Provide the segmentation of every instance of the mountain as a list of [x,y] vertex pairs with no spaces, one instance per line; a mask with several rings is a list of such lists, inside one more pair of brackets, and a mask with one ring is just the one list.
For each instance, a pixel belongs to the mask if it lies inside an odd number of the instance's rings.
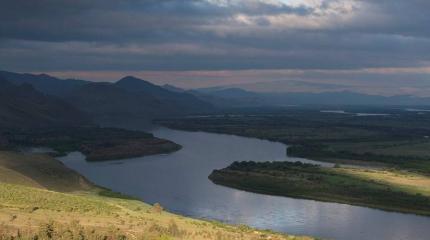
[[135,121],[149,121],[154,118],[206,112],[211,111],[213,106],[191,94],[185,93],[172,92],[161,87],[140,79],[134,77],[128,76],[114,83],[89,83],[78,87],[67,96],[66,95],[65,100],[91,115],[98,123],[107,124],[134,120]]
[[24,74],[2,71],[0,71],[0,76],[17,86],[23,84],[27,84],[33,86],[37,90],[46,94],[57,96],[90,116],[98,123],[110,123],[119,121],[123,122],[126,119],[138,122],[142,120],[149,121],[154,118],[197,113],[206,113],[211,111],[215,108],[211,104],[189,93],[185,92],[171,91],[160,86],[158,86],[147,81],[130,76],[125,77],[114,83],[102,82],[97,83],[89,81],[81,80],[60,79],[44,74]]
[[0,78],[8,81],[16,85],[20,85],[25,83],[30,84],[37,90],[44,93],[56,96],[63,96],[68,94],[72,91],[78,87],[88,83],[88,81],[67,79],[64,80],[57,78],[44,74],[32,74],[24,73],[24,74],[5,71],[0,71]]
[[164,84],[162,87],[167,90],[168,90],[172,92],[183,92],[187,91],[183,89],[169,84]]
[[16,85],[0,78],[0,128],[40,128],[49,127],[49,128],[70,126],[85,125],[91,124],[89,118],[83,113],[64,101],[56,97],[44,94],[36,90],[32,85],[28,84]]
[[259,95],[258,93],[249,91],[239,88],[220,88],[214,87],[216,88],[208,88],[198,89],[198,91],[207,94],[225,98],[249,98],[258,97]]
[[151,96],[165,105],[172,107],[180,113],[207,112],[213,110],[213,106],[199,98],[189,93],[172,91],[166,89],[160,86],[158,86],[144,80],[130,76],[127,76],[116,82],[115,85],[123,89],[133,93],[144,95]]
[[243,89],[248,91],[259,92],[286,93],[284,92],[299,92],[316,93],[321,92],[334,91],[338,92],[347,90],[352,88],[350,86],[341,84],[337,84],[322,82],[315,82],[301,81],[289,79],[287,80],[283,79],[283,80],[268,81],[258,82],[245,83],[233,84],[228,86],[224,86],[224,88],[238,88]]
[[247,91],[239,88],[223,88],[213,87],[211,88],[205,88],[201,89],[191,90],[189,92],[198,97],[207,101],[211,103],[215,106],[219,108],[245,107],[251,107],[269,105],[271,104],[266,104],[266,100],[263,95],[259,94],[259,93]]
[[99,123],[104,123],[118,119],[129,119],[148,120],[155,116],[159,116],[163,113],[173,112],[174,108],[164,104],[153,97],[149,95],[136,93],[127,91],[119,87],[115,84],[107,83],[89,83],[78,88],[65,98],[65,99],[76,107],[86,112]]
[[161,87],[153,84],[147,81],[131,76],[127,76],[115,82],[115,85],[128,91],[133,92],[140,92],[154,94],[165,94],[169,92]]
[[140,79],[132,77],[126,77],[114,83],[88,83],[77,88],[64,98],[76,107],[88,113],[98,124],[115,126],[146,123],[155,118],[174,116],[197,113],[204,113],[212,110],[214,106],[201,100],[192,94],[172,92],[161,87]]
[[301,93],[289,92],[291,93],[263,93],[253,92],[237,88],[207,88],[192,90],[195,95],[206,99],[216,106],[223,107],[234,107],[279,106],[302,105],[387,105],[403,105],[407,106],[430,105],[430,98],[423,98],[405,95],[389,96],[390,97],[385,96],[364,94],[347,91],[332,92],[310,93],[305,92]]
[[296,105],[371,105],[380,106],[385,105],[430,105],[430,98],[421,98],[413,96],[404,95],[390,96],[389,97],[385,96],[364,94],[347,91],[342,91],[340,92],[305,93],[285,93],[263,94],[268,103],[281,106],[286,103]]

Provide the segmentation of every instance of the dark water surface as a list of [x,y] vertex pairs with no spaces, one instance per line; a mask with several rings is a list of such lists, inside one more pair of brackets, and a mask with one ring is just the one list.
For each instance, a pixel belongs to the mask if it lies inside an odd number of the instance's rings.
[[221,134],[179,131],[162,128],[152,131],[156,136],[174,141],[182,145],[183,149],[172,154],[144,157],[118,161],[90,163],[84,160],[84,156],[79,153],[72,153],[60,159],[68,166],[76,170],[98,184],[120,192],[138,197],[149,203],[158,202],[168,210],[177,213],[200,218],[214,219],[237,224],[246,224],[257,228],[268,229],[302,235],[310,235],[322,238],[333,239],[358,240],[430,240],[430,218],[406,214],[388,212],[372,209],[347,205],[264,195],[246,192],[215,185],[206,178],[212,170],[225,167],[234,161],[252,160],[257,161],[295,161],[304,159],[286,157],[286,145],[268,141]]

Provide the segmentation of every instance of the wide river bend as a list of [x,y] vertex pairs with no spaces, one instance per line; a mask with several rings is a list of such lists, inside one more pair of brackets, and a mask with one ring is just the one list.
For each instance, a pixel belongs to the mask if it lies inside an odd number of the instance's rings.
[[143,157],[124,160],[91,163],[86,161],[83,155],[77,151],[59,159],[68,166],[82,174],[95,183],[123,193],[138,197],[149,203],[159,203],[171,212],[199,218],[214,219],[237,224],[244,224],[263,229],[269,229],[299,235],[311,235],[320,238],[346,240],[430,240],[430,218],[408,214],[396,213],[349,205],[255,194],[216,185],[209,181],[207,177],[213,169],[223,168],[235,161],[310,161],[302,159],[287,157],[285,144],[262,140],[229,135],[198,132],[189,132],[160,128],[153,131],[155,136],[171,140],[183,146],[182,150],[171,154]]

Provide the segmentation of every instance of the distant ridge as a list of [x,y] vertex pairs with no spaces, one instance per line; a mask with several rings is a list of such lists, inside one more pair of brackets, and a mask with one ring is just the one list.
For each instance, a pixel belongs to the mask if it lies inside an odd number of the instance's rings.
[[388,105],[411,106],[425,106],[430,105],[430,98],[422,98],[408,95],[386,96],[364,94],[348,91],[341,91],[314,93],[301,92],[272,93],[265,93],[253,92],[237,88],[206,88],[193,90],[193,93],[203,98],[207,98],[213,105],[225,107],[229,102],[231,107],[274,106],[309,105],[372,105],[379,106]]
[[197,113],[207,113],[214,109],[213,105],[187,92],[183,92],[171,91],[162,87],[132,76],[128,76],[121,79],[114,83],[106,82],[94,82],[82,80],[59,79],[45,74],[23,74],[4,71],[0,71],[0,77],[7,80],[17,86],[24,84],[28,84],[32,86],[37,90],[46,94],[54,95],[85,112],[97,122],[103,124],[125,120],[146,121],[150,121],[155,118],[160,117],[173,116]]
[[163,103],[168,104],[177,108],[181,112],[187,113],[198,112],[205,112],[213,110],[213,106],[202,99],[198,98],[190,93],[184,92],[171,91],[160,86],[153,84],[149,82],[132,76],[128,76],[116,82],[115,85],[128,91],[141,94],[151,95],[159,101]]
[[97,123],[110,125],[127,120],[132,120],[138,124],[142,121],[149,122],[156,118],[177,116],[193,114],[202,114],[211,113],[221,109],[240,107],[281,107],[295,105],[373,105],[380,106],[387,105],[410,106],[425,106],[430,105],[430,98],[422,98],[404,95],[390,97],[364,94],[346,91],[311,93],[304,92],[276,93],[264,93],[248,91],[240,88],[217,87],[189,90],[185,90],[169,85],[159,86],[147,81],[131,76],[127,76],[113,83],[109,82],[94,82],[82,80],[60,79],[44,74],[23,74],[4,71],[0,71],[0,79],[6,80],[16,87],[26,84],[33,86],[33,90],[59,98],[77,111],[83,112]]
[[186,90],[175,86],[168,84],[166,84],[162,86],[164,89],[174,92],[185,92]]

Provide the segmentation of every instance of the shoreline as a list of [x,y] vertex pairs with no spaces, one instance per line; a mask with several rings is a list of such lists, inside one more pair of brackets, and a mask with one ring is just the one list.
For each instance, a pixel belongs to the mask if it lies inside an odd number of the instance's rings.
[[[308,164],[285,162],[252,163],[252,166],[246,162],[236,162],[226,168],[214,171],[207,177],[215,184],[255,193],[276,196],[290,197],[294,198],[345,204],[383,210],[385,211],[412,214],[428,217],[430,216],[430,197],[428,192],[424,191],[413,191],[414,187],[398,185],[383,180],[383,178],[391,177],[400,173],[383,172],[373,169],[373,178],[367,178],[363,177],[364,173],[370,175],[367,169],[345,168],[331,168]],[[430,179],[422,177],[429,184]],[[412,209],[409,202],[415,202]],[[372,198],[365,197],[372,196]]]

